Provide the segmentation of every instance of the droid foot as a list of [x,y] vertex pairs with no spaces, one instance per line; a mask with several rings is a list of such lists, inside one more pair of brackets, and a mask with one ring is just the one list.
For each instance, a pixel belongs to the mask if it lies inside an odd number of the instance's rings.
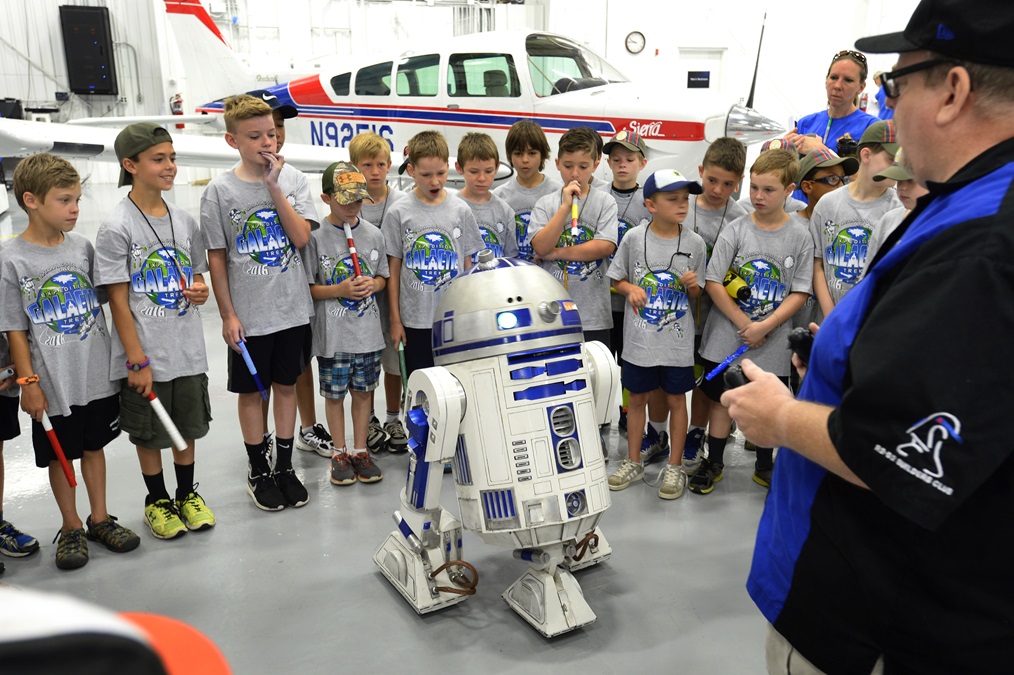
[[452,588],[459,586],[459,582],[451,579],[452,569],[441,570],[431,581],[424,557],[430,552],[423,550],[420,556],[414,553],[405,545],[403,535],[398,531],[391,533],[375,554],[373,559],[387,579],[419,614],[424,614],[457,604],[467,598],[468,594],[453,593],[441,591],[437,587]]
[[503,599],[520,616],[546,637],[552,637],[592,623],[597,619],[584,597],[582,590],[573,575],[558,566],[552,574],[543,570],[531,568],[502,594]]

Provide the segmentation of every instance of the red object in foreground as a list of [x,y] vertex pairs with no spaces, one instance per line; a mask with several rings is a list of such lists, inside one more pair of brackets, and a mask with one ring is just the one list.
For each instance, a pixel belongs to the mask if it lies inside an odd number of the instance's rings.
[[76,487],[77,485],[73,470],[68,461],[57,437],[47,413],[43,410],[41,422],[53,448],[58,460],[71,487]]

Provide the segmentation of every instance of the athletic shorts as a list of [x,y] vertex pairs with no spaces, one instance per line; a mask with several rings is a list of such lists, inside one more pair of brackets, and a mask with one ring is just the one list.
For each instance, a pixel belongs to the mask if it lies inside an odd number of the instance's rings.
[[[61,416],[51,416],[50,420],[67,460],[81,459],[85,451],[101,451],[120,434],[119,419],[120,406],[118,393],[108,397],[92,401],[83,406],[71,406],[69,415]],[[32,437],[37,467],[45,468],[58,459],[41,422],[32,420]]]
[[[247,337],[246,345],[259,377],[265,388],[269,389],[272,383],[288,386],[293,386],[305,367],[310,350],[307,344],[309,324],[286,329],[268,335]],[[256,382],[250,373],[241,354],[229,348],[228,365],[228,391],[235,393],[255,393],[259,391]]]
[[695,385],[694,370],[692,366],[681,367],[669,366],[659,366],[643,367],[624,361],[621,367],[621,379],[623,387],[633,394],[642,394],[661,389],[667,394],[684,394],[693,390]]
[[404,352],[406,364],[406,377],[416,370],[434,366],[432,347],[432,329],[418,329],[405,327],[406,341]]
[[377,388],[377,384],[380,380],[380,350],[361,354],[338,353],[331,357],[317,356],[317,369],[320,382],[320,395],[326,398],[337,400],[343,399],[348,390],[364,392],[370,392]]
[[0,442],[10,440],[20,435],[20,423],[19,418],[20,404],[19,397],[0,395]]
[[[187,440],[202,438],[208,434],[211,418],[210,400],[207,374],[180,377],[170,381],[153,383],[153,391],[167,412],[183,438]],[[124,381],[120,396],[120,425],[134,445],[150,449],[172,448],[172,440],[154,411],[149,401],[138,393]]]

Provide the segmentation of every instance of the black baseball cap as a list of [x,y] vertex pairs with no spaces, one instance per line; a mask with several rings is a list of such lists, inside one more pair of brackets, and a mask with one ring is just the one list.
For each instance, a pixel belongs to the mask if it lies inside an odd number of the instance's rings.
[[1010,37],[1014,32],[1014,2],[1008,0],[922,0],[914,11],[904,31],[868,37],[856,40],[855,49],[868,53],[900,53],[919,50],[928,50],[941,55],[974,63],[1014,68],[1014,50],[1010,45]]
[[246,93],[255,98],[263,101],[271,107],[273,111],[278,111],[281,115],[283,119],[290,119],[298,116],[298,111],[296,107],[292,105],[282,103],[276,95],[266,90],[255,90]]

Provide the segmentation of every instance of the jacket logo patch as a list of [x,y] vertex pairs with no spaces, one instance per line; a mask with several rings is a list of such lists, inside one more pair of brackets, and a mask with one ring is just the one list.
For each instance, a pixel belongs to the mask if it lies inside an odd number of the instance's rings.
[[950,442],[962,444],[960,420],[950,413],[940,412],[928,416],[917,422],[906,430],[909,437],[907,441],[898,445],[892,452],[879,444],[874,447],[876,451],[904,471],[928,484],[949,496],[953,494],[953,488],[939,481],[945,476],[942,461],[942,450],[945,443]]

